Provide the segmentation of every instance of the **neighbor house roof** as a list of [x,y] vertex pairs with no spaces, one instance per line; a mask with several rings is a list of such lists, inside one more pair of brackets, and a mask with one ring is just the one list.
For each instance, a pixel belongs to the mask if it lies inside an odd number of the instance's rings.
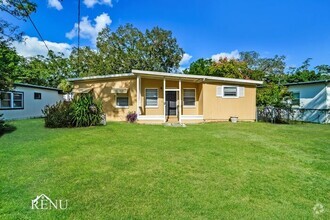
[[60,92],[62,92],[62,90],[57,88],[49,87],[42,86],[30,84],[22,83],[14,83],[14,86],[26,87],[33,88],[43,89],[48,90],[52,90]]
[[230,83],[247,84],[252,84],[259,85],[263,83],[262,81],[251,80],[239,79],[231,78],[219,77],[209,76],[199,75],[195,75],[176,73],[157,72],[153,71],[132,70],[132,73],[118,74],[106,75],[100,76],[96,76],[77,78],[72,78],[68,80],[71,81],[78,81],[93,80],[104,79],[119,78],[123,78],[132,77],[137,75],[156,78],[177,79],[196,80],[200,81],[215,82],[226,82]]
[[285,86],[298,85],[314,84],[326,83],[330,83],[330,80],[319,80],[315,81],[311,81],[303,82],[299,82],[289,83],[285,84]]

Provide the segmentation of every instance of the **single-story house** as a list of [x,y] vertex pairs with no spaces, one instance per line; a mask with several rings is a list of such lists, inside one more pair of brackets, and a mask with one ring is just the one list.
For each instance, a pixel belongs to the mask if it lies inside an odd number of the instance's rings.
[[330,123],[330,80],[320,80],[318,81],[300,82],[294,83],[290,83],[286,84],[287,88],[291,92],[293,97],[292,104],[292,108],[300,111],[296,111],[296,115],[295,119],[298,120],[319,123]]
[[256,86],[262,84],[262,81],[227,78],[197,75],[179,74],[160,72],[134,70],[130,73],[98,76],[68,79],[74,84],[73,93],[81,93],[92,92],[96,98],[100,98],[102,101],[107,120],[122,121],[126,121],[126,115],[130,112],[136,112],[138,116],[138,122],[147,123],[155,123],[172,122],[187,123],[221,121],[227,121],[232,117],[237,117],[241,121],[255,121],[256,117]]
[[61,90],[54,88],[47,87],[28,84],[19,83],[15,83],[14,88],[10,91],[0,91],[0,114],[3,114],[4,120],[19,119],[39,117],[42,117],[43,115],[41,110],[47,105],[52,105],[59,101],[63,100],[63,95]]

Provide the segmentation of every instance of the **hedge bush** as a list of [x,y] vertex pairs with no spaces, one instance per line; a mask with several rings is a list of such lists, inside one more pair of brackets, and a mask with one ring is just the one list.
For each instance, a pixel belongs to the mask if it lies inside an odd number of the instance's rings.
[[45,117],[45,126],[48,127],[52,128],[71,127],[72,125],[71,106],[69,102],[65,102],[61,101],[53,105],[46,105],[44,109],[42,111]]
[[102,108],[102,104],[100,100],[95,100],[91,94],[79,94],[81,95],[76,95],[72,102],[58,102],[51,106],[48,105],[44,108],[43,113],[45,117],[45,126],[50,128],[73,127],[82,127],[98,125],[101,122],[103,113]]

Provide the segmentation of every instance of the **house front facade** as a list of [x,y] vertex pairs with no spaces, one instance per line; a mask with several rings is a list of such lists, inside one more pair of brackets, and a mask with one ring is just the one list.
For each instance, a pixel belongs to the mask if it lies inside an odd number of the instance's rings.
[[330,80],[319,80],[321,81],[300,82],[296,83],[292,83],[286,84],[293,97],[292,104],[293,109],[296,109],[296,117],[295,115],[296,120],[312,122],[319,123],[330,123]]
[[63,100],[63,95],[60,89],[53,88],[47,87],[28,84],[16,83],[11,91],[0,91],[0,114],[3,114],[4,120],[21,119],[28,118],[43,117],[42,109],[47,105],[52,105],[59,101]]
[[96,98],[102,99],[103,105],[103,109],[108,120],[113,121],[126,121],[126,115],[130,112],[136,112],[138,116],[138,122],[145,123],[161,123],[168,122],[191,123],[219,121],[227,121],[232,117],[237,117],[241,121],[255,121],[256,107],[256,86],[263,83],[260,81],[193,75],[134,70],[130,73],[124,74],[118,74],[69,79],[74,85],[73,93],[81,93],[92,92]]

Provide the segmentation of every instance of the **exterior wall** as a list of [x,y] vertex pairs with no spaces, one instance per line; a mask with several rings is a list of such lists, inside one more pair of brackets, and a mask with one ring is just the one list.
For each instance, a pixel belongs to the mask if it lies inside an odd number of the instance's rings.
[[256,86],[238,85],[241,87],[245,87],[245,93],[244,97],[234,98],[225,98],[216,96],[216,87],[226,85],[226,84],[209,83],[205,83],[203,86],[203,113],[205,121],[228,121],[231,116],[237,116],[240,121],[255,121],[256,113]]
[[[136,90],[136,78],[128,78],[124,79],[120,78],[122,79],[117,79],[93,81],[94,82],[88,81],[74,82],[74,89],[83,88],[92,88],[92,91],[96,98],[100,98],[103,103],[103,109],[106,115],[107,120],[116,121],[126,121],[126,116],[129,112],[137,110],[137,102],[136,97],[137,99]],[[128,97],[129,107],[127,108],[116,108],[116,94],[110,92],[114,88],[129,88],[127,93]],[[127,95],[125,94],[118,94],[118,96],[123,95]]]
[[318,109],[330,109],[330,83],[324,84],[326,83],[319,83],[315,84],[290,85],[287,89],[292,92],[300,92],[300,106],[293,106],[293,108],[306,109],[310,109],[304,112],[301,116],[298,111],[295,116],[299,120],[317,123],[330,123],[330,116],[329,111],[322,110],[324,111],[318,111]]
[[[19,119],[29,118],[42,117],[43,115],[41,110],[47,105],[52,105],[59,101],[63,100],[63,95],[58,93],[58,91],[54,90],[50,90],[38,88],[34,88],[22,86],[16,86],[14,90],[12,91],[17,91],[22,92],[24,93],[23,98],[23,109],[18,109],[0,110],[0,113],[3,113],[6,120]],[[38,99],[34,99],[34,94],[35,92],[43,94],[40,100]]]
[[293,85],[288,87],[288,90],[292,92],[299,92],[300,94],[300,106],[292,106],[295,107],[307,109],[324,109],[329,108],[329,105],[327,105],[327,97],[328,97],[330,93],[328,92],[327,91],[327,86],[323,83],[319,83],[321,84],[313,84]]
[[[141,115],[163,115],[164,113],[164,108],[163,89],[163,82],[162,80],[154,79],[149,79],[141,78],[141,104],[142,108],[141,111]],[[145,96],[146,90],[147,88],[151,88],[158,89],[158,106],[156,107],[146,107],[146,94]]]
[[[202,110],[200,99],[202,88],[202,84],[198,83],[182,82],[182,86],[181,84],[182,90],[182,98],[181,96],[182,104],[182,115],[201,115],[203,114],[201,110]],[[195,100],[195,105],[194,107],[188,106],[184,106],[183,103],[184,93],[184,89],[195,89],[195,95],[196,99]]]
[[[183,104],[183,89],[190,88],[196,89],[196,103],[195,107],[184,107],[182,104],[182,115],[187,116],[197,116],[195,117],[189,117],[181,122],[188,123],[194,123],[206,121],[228,121],[231,116],[238,116],[240,120],[251,121],[255,121],[256,105],[256,86],[245,86],[245,96],[238,98],[221,98],[216,96],[216,87],[225,84],[215,83],[200,83],[186,82],[182,81],[181,88],[182,88],[181,99]],[[89,81],[78,81],[74,82],[74,88],[92,88],[94,93],[97,98],[101,98],[103,102],[103,110],[106,112],[107,120],[118,121],[124,121],[128,112],[137,110],[137,82],[136,78],[122,78],[118,79],[113,79]],[[141,118],[140,123],[163,123],[162,117],[164,114],[163,80],[159,79],[141,78]],[[121,109],[116,108],[116,95],[111,93],[112,88],[128,88],[129,108]],[[146,102],[145,98],[146,88],[153,88],[158,89],[158,106],[150,108],[145,106]],[[179,89],[179,82],[177,81],[166,80],[166,88]],[[178,96],[176,100],[180,100]]]

